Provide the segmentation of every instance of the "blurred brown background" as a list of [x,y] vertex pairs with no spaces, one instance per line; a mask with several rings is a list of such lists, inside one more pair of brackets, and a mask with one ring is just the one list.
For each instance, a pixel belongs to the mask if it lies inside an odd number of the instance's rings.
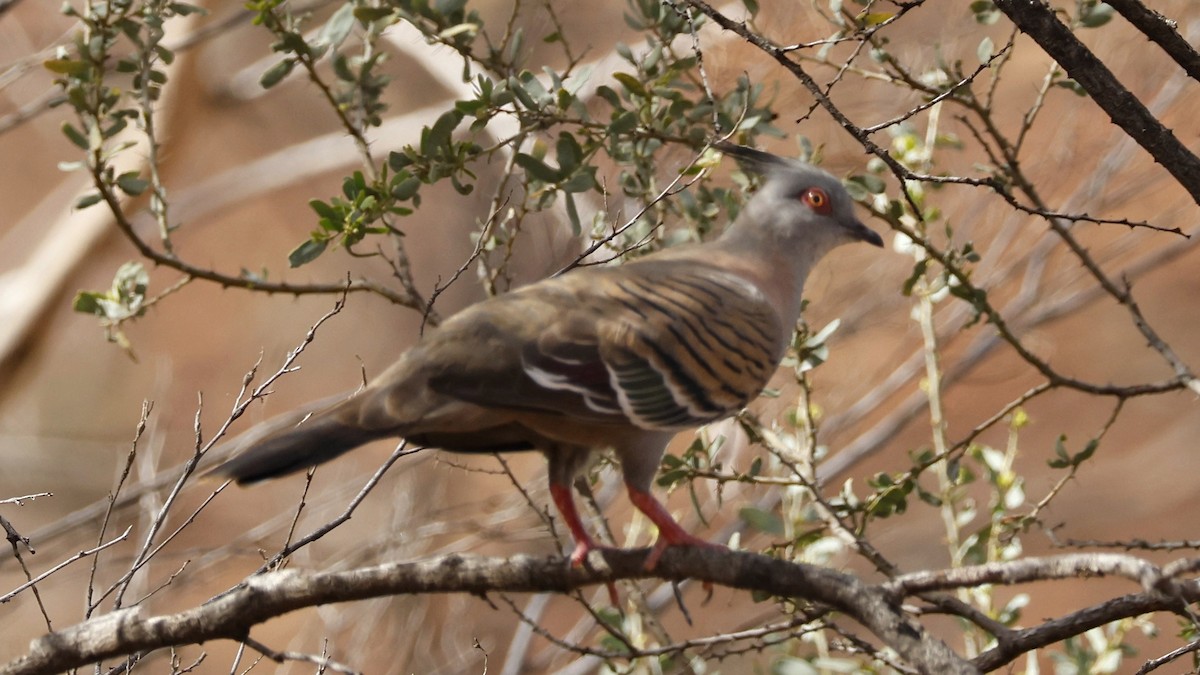
[[[128,452],[143,400],[154,404],[133,478],[140,481],[189,457],[200,395],[205,437],[225,419],[245,374],[261,356],[260,372],[272,372],[335,298],[270,296],[194,282],[126,328],[139,361],[106,342],[95,318],[70,311],[76,290],[107,288],[118,265],[138,256],[97,207],[76,213],[69,208],[85,177],[55,168],[79,154],[58,130],[68,113],[57,108],[9,128],[13,116],[52,91],[51,76],[38,63],[72,25],[45,2],[26,0],[0,15],[0,70],[11,68],[0,87],[0,333],[0,499],[49,491],[55,495],[0,510],[27,536],[108,495]],[[213,1],[208,16],[175,27],[177,40],[199,28],[230,22],[180,53],[162,111],[164,166],[181,257],[228,272],[266,268],[290,281],[334,281],[352,273],[387,276],[382,265],[334,252],[299,270],[286,270],[286,255],[316,224],[306,200],[335,194],[356,160],[351,145],[309,83],[296,76],[266,93],[254,84],[269,61],[268,35],[237,16],[241,3]],[[348,524],[297,556],[293,566],[322,569],[417,557],[450,550],[492,553],[555,551],[553,540],[492,460],[426,454],[400,461]],[[1200,420],[1194,394],[1132,399],[1098,454],[1043,516],[1075,538],[1200,539],[1197,523]],[[334,654],[377,672],[482,672],[478,638],[497,673],[522,627],[510,611],[469,597],[388,599],[296,613],[254,632],[275,648],[319,651],[322,636],[334,636]],[[1195,233],[1199,212],[1185,192],[1085,99],[1054,88],[1022,159],[1047,202],[1064,211],[1139,220]],[[815,374],[818,404],[831,416],[861,400],[920,349],[920,336],[900,289],[912,259],[895,251],[837,251],[810,279],[808,321],[817,328],[840,316],[830,361]],[[137,581],[135,597],[151,591],[187,560],[189,571],[149,604],[155,612],[183,609],[235,583],[282,543],[304,480],[294,477],[250,490],[229,489]],[[376,374],[417,338],[420,315],[359,293],[319,334],[265,404],[255,405],[233,431]],[[1200,368],[1200,256],[1192,243],[1172,234],[1083,224],[1079,236],[1113,276],[1132,269],[1141,310],[1185,362]],[[1021,328],[1026,342],[1061,371],[1103,384],[1153,381],[1171,374],[1117,306],[1102,300],[1081,303],[1062,317]],[[947,187],[934,196],[949,221],[985,254],[976,279],[1001,299],[1015,299],[1028,282],[1028,253],[1044,245],[1046,225],[974,190]],[[1200,87],[1119,20],[1084,35],[1109,66],[1189,147],[1198,148]],[[806,92],[753,49],[707,30],[705,62],[719,89],[744,72],[774,89],[782,131],[824,144],[824,168],[841,175],[862,171],[865,160],[858,146],[821,111],[796,124],[811,102]],[[448,189],[425,190],[422,211],[404,222],[414,273],[423,291],[450,277],[472,251],[469,234],[485,213],[495,175],[481,174],[477,192],[464,199]],[[1039,499],[1058,477],[1044,468],[1060,433],[1076,451],[1102,427],[1113,403],[1064,392],[1036,400],[1020,444],[1030,500]],[[983,35],[1003,43],[1007,26],[978,26],[960,2],[938,0],[890,34],[894,53],[919,70],[941,59],[970,62]],[[1040,380],[1010,349],[999,347],[948,389],[951,437],[957,437]],[[381,443],[320,470],[297,531],[306,532],[337,514],[392,447]],[[868,534],[895,562],[910,570],[947,564],[937,513],[916,509]],[[571,44],[605,56],[617,41],[639,40],[622,20],[622,3],[558,2]],[[454,96],[439,77],[402,52],[388,62],[390,115],[410,112]],[[726,629],[771,611],[720,589],[710,606],[693,605],[694,629],[667,605],[665,620],[676,638]],[[1016,125],[1046,72],[1047,57],[1024,41],[999,90],[1002,123]],[[889,119],[920,102],[867,80],[834,89],[834,101],[862,126]],[[919,414],[870,457],[839,474],[831,485],[908,467],[907,452],[928,445],[928,421]],[[519,282],[543,277],[580,248],[548,218],[542,229],[522,233]],[[1033,305],[1069,302],[1091,286],[1078,264],[1050,247]],[[28,594],[0,609],[0,661],[16,655],[46,627]],[[785,44],[819,39],[829,32],[811,6],[765,8],[758,25]],[[41,591],[58,628],[77,622],[89,564],[83,561]],[[861,421],[835,428],[822,438],[834,455],[920,390],[919,376],[908,379]],[[1038,596],[1037,618],[1110,593],[1076,583]],[[35,572],[97,541],[93,530],[65,541],[35,542]],[[527,673],[569,668],[573,659],[535,637],[525,665]],[[1200,6],[1188,0],[1155,3],[1189,37],[1200,28]],[[579,620],[568,600],[552,598],[540,622],[561,637]],[[963,150],[939,150],[939,168],[965,176],[983,156],[969,140]],[[146,497],[129,543],[108,551],[101,574],[126,562],[158,497]],[[470,271],[438,301],[442,315],[481,297]],[[517,456],[510,463],[543,507],[547,501],[537,457]],[[375,138],[376,152],[416,141],[417,127],[403,123]],[[531,40],[531,67],[564,65],[554,46]],[[987,326],[974,328],[948,348],[945,367],[951,368]],[[548,16],[531,8],[517,19],[532,36],[550,32]],[[15,564],[0,561],[0,593],[25,581]],[[731,486],[724,494],[729,512],[763,495]],[[235,644],[206,644],[216,669],[225,668]],[[508,19],[509,3],[477,3],[490,23]],[[178,514],[189,513],[209,492],[190,486]],[[170,270],[152,270],[151,294],[178,279]],[[753,455],[734,444],[728,460],[744,469]],[[1033,533],[1028,549],[1049,550],[1045,537]],[[607,510],[623,523],[623,496]],[[781,140],[772,150],[795,154],[795,143]],[[755,661],[749,657],[725,666],[732,673]],[[1004,434],[990,432],[984,440],[1003,447]],[[686,494],[671,499],[675,509],[688,510]],[[965,129],[947,118],[942,124],[965,138]],[[515,599],[532,613],[541,600]],[[825,81],[833,72],[813,66]]]

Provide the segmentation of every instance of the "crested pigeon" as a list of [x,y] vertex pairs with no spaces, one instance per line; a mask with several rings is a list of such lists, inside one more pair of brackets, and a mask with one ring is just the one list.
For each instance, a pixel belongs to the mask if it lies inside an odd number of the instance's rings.
[[659,535],[646,564],[651,569],[667,547],[708,545],[683,529],[649,490],[667,445],[677,432],[725,418],[739,411],[763,389],[786,351],[801,310],[801,291],[810,269],[832,248],[858,240],[882,247],[882,238],[854,217],[851,198],[838,180],[811,165],[728,143],[715,146],[766,179],[721,237],[707,243],[670,248],[618,266],[582,267],[467,307],[425,336],[359,394],[305,418],[301,424],[270,432],[212,473],[246,484],[300,470],[332,459],[364,443],[386,437],[402,437],[410,443],[460,452],[540,451],[547,457],[550,495],[575,540],[571,563],[580,564],[595,545],[576,509],[570,485],[596,449],[611,448],[619,462],[631,502],[657,526]]

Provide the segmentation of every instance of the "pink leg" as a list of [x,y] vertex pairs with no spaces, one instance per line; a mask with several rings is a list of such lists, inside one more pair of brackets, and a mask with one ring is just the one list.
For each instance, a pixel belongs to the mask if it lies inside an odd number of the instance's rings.
[[[572,567],[580,567],[591,550],[599,548],[586,531],[576,508],[570,486],[563,485],[556,483],[551,483],[549,489],[556,506],[572,534],[576,546],[569,559]],[[615,586],[611,581],[606,584],[611,605],[619,607],[619,600]]]
[[655,524],[659,531],[659,536],[645,564],[646,570],[653,570],[665,550],[671,546],[695,546],[724,548],[719,545],[697,537],[686,532],[675,520],[660,502],[649,493],[627,485],[631,502]]
[[590,551],[597,546],[585,529],[575,505],[570,486],[551,482],[549,489],[553,500],[560,514],[571,533],[576,545],[570,557],[571,566],[580,566]]

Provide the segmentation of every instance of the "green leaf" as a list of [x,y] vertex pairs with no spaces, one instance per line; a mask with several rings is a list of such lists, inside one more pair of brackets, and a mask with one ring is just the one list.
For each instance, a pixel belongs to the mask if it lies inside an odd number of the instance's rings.
[[1110,5],[1102,2],[1086,2],[1082,4],[1079,21],[1081,26],[1085,28],[1097,28],[1106,24],[1113,18],[1114,10]]
[[463,117],[462,113],[456,110],[449,110],[441,115],[429,129],[428,133],[422,139],[422,150],[428,154],[434,154],[434,150],[449,145],[451,135]]
[[301,34],[293,32],[289,32],[279,35],[279,42],[274,47],[277,51],[288,52],[300,55],[311,55],[310,47]]
[[452,186],[458,194],[465,196],[471,194],[474,188],[472,184],[462,182],[457,175],[451,175],[450,178]]
[[100,301],[104,294],[91,291],[79,291],[75,297],[72,306],[74,311],[102,317],[106,315]]
[[913,272],[904,283],[902,287],[902,293],[906,296],[911,296],[915,285],[924,275],[930,262],[930,258],[923,258],[914,264]]
[[597,186],[597,183],[594,174],[594,167],[589,167],[584,170],[579,172],[574,175],[560,186],[566,193],[578,193],[585,192]]
[[870,12],[858,17],[859,24],[866,27],[873,27],[884,23],[896,15],[890,12]]
[[318,241],[309,239],[299,246],[290,253],[288,257],[290,267],[297,268],[314,260],[322,254],[327,247],[328,241],[324,240]]
[[467,0],[436,0],[434,3],[434,8],[437,13],[445,17],[450,17],[462,13],[466,7]]
[[352,83],[357,81],[357,77],[350,67],[348,59],[345,54],[338,52],[334,56],[332,60],[333,69],[335,74],[338,79],[344,82]]
[[138,172],[128,172],[120,175],[116,178],[116,183],[119,188],[128,195],[133,196],[137,196],[141,194],[149,187],[150,183],[146,180],[139,177]]
[[128,300],[140,300],[144,295],[149,283],[149,277],[143,265],[139,262],[134,261],[122,264],[118,269],[113,282],[113,295],[124,302]]
[[358,195],[364,191],[366,187],[366,181],[362,171],[355,171],[352,175],[344,178],[342,187],[344,196],[349,200],[353,201],[357,199]]
[[881,178],[872,174],[861,174],[850,177],[846,182],[860,184],[869,194],[882,194],[886,189],[886,182]]
[[1065,79],[1054,82],[1053,86],[1064,88],[1069,90],[1081,97],[1088,97],[1088,93],[1085,88],[1073,79]]
[[[525,88],[538,102],[538,104],[543,106],[553,101],[553,97],[550,92],[542,82],[531,71],[522,71],[518,76]],[[555,71],[547,66],[543,66],[543,72],[548,75],[552,82],[552,86],[556,89],[561,88],[561,79]]]
[[613,74],[613,78],[622,84],[630,93],[644,97],[646,97],[647,93],[645,88],[637,77],[627,73],[619,72]]
[[994,43],[990,37],[984,37],[980,42],[977,48],[976,54],[979,61],[984,64],[988,63],[994,54]]
[[394,185],[391,189],[391,194],[393,198],[399,201],[407,201],[417,194],[422,181],[415,177],[409,177]]
[[748,476],[755,477],[761,474],[763,463],[763,459],[760,457],[756,457],[752,462],[747,472]]
[[595,94],[606,101],[612,106],[617,109],[621,109],[622,103],[620,97],[612,88],[605,85],[600,85],[596,90]]
[[998,22],[1002,14],[996,7],[993,0],[976,0],[969,5],[970,10],[973,14],[976,22],[982,25],[992,25]]
[[413,161],[407,154],[395,151],[390,151],[388,157],[388,165],[391,170],[395,172],[398,172],[411,165]]
[[207,15],[207,11],[204,8],[184,2],[174,2],[169,5],[169,9],[177,16],[187,16],[193,14]]
[[318,199],[313,199],[308,202],[310,207],[322,218],[332,221],[339,221],[343,217],[332,206]]
[[1056,440],[1054,452],[1055,452],[1055,458],[1048,461],[1048,465],[1052,468],[1065,468],[1071,465],[1071,459],[1065,448],[1066,435],[1060,435]]
[[125,117],[120,117],[111,125],[103,130],[102,135],[103,140],[112,138],[126,128],[127,122]]
[[1099,439],[1091,439],[1085,447],[1085,448],[1072,458],[1073,463],[1077,465],[1091,458],[1094,454],[1099,445]]
[[556,182],[559,178],[559,172],[533,156],[523,153],[517,153],[514,159],[515,163],[527,172],[532,178],[544,182]]
[[264,72],[260,79],[260,84],[264,89],[268,89],[276,85],[286,77],[292,70],[295,64],[294,60],[289,58],[281,61]]
[[691,472],[685,468],[669,470],[660,473],[655,483],[660,487],[671,489],[680,482],[688,477]]
[[509,90],[515,97],[525,108],[533,110],[539,109],[538,103],[530,93],[522,82],[515,77],[510,77],[508,81]]
[[921,501],[931,506],[938,507],[942,506],[943,500],[936,495],[925,490],[918,485],[916,487],[917,494]]
[[573,236],[579,236],[582,230],[580,218],[574,198],[570,192],[566,192],[564,195],[568,219],[571,225]]
[[784,533],[783,521],[777,515],[752,507],[743,507],[739,512],[739,517],[750,526],[764,533],[780,536]]
[[608,126],[607,130],[610,135],[621,135],[632,131],[637,127],[639,122],[638,117],[633,111],[624,111],[615,118]]
[[583,150],[576,138],[570,133],[564,132],[559,135],[556,145],[557,160],[562,173],[568,174],[574,171],[583,161]]
[[93,192],[81,197],[75,202],[74,207],[75,209],[80,210],[87,208],[100,202],[104,198],[97,192]]
[[82,61],[66,59],[50,59],[43,62],[43,66],[52,72],[60,74],[78,76],[82,75],[88,72],[89,68],[88,64]]
[[370,7],[358,6],[353,11],[354,17],[365,25],[378,21],[391,15],[393,10],[383,7]]
[[355,18],[354,3],[346,3],[339,8],[321,28],[316,38],[316,42],[336,49],[345,41],[354,25]]
[[63,122],[61,128],[64,135],[74,144],[78,147],[84,150],[89,150],[89,143],[85,136],[69,122]]

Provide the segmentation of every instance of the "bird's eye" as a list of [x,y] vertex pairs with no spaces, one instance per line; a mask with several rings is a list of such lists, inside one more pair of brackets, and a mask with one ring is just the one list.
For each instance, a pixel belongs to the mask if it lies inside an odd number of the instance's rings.
[[831,201],[827,193],[821,188],[814,187],[805,190],[801,197],[801,201],[815,212],[824,215],[831,213],[832,207]]

